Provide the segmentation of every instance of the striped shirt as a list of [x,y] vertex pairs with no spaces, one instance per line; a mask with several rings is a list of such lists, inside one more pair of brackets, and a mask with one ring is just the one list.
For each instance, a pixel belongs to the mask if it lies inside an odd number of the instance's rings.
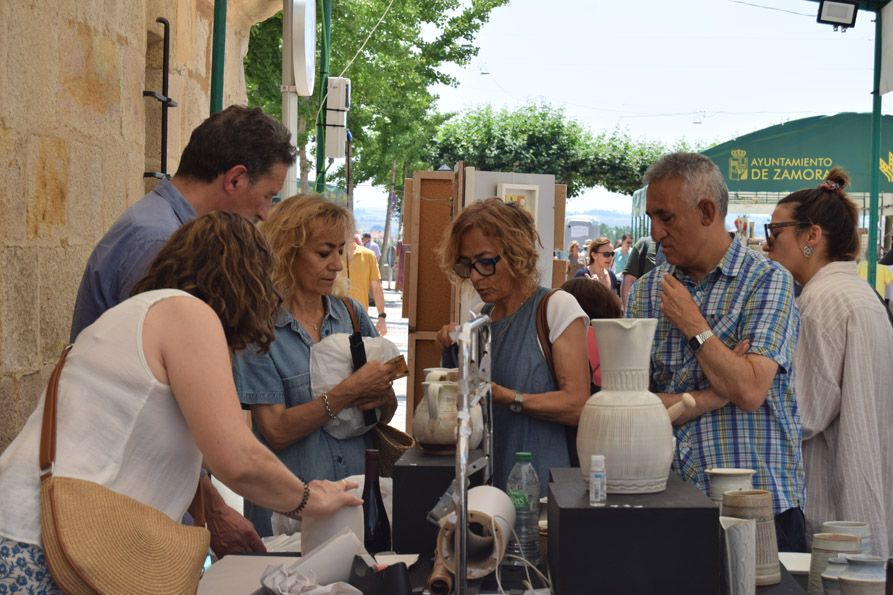
[[674,428],[677,443],[673,466],[684,480],[695,483],[704,493],[709,493],[709,479],[704,470],[715,467],[754,468],[754,487],[772,492],[775,514],[804,504],[804,475],[801,456],[801,428],[791,371],[800,318],[794,302],[792,277],[782,267],[733,240],[720,264],[698,282],[674,266],[664,263],[636,282],[628,299],[627,312],[630,318],[658,318],[651,361],[651,391],[677,393],[709,388],[709,381],[682,333],[661,315],[661,282],[664,275],[671,274],[687,288],[716,337],[731,349],[745,339],[750,341],[749,353],[765,356],[779,365],[765,402],[755,412],[745,412],[731,403]]

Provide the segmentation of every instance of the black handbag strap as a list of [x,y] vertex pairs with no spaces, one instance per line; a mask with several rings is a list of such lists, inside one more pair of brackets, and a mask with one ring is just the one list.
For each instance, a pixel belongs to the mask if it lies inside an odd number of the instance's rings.
[[[341,300],[348,312],[351,320],[353,331],[349,338],[350,348],[354,371],[358,370],[367,363],[365,348],[360,330],[358,319],[351,299],[343,296]],[[371,409],[363,411],[364,424],[368,426],[377,423],[377,417],[374,410]]]

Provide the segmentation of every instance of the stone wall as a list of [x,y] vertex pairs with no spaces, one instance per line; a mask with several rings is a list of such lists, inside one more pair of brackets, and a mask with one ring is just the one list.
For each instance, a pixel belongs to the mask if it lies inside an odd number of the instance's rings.
[[[169,110],[168,172],[176,171],[177,159],[193,128],[208,116],[214,0],[131,0],[127,2],[105,2],[98,0],[58,0],[51,2],[0,2],[0,323],[0,452],[6,448],[33,410],[58,353],[67,341],[74,299],[86,259],[99,238],[123,210],[141,197],[153,182],[143,180],[142,172],[160,168],[160,103],[142,96],[143,89],[161,90],[162,26],[154,21],[161,15],[171,22],[170,93],[179,106]],[[245,103],[243,63],[250,26],[282,9],[279,0],[232,0],[228,3],[224,104]]]

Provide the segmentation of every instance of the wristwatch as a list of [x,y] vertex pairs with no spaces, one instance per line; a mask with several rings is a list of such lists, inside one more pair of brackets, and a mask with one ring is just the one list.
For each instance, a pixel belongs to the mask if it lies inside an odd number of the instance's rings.
[[715,335],[710,329],[708,329],[694,336],[688,340],[688,345],[693,352],[697,353],[708,340]]
[[383,319],[387,318],[386,317],[386,312],[382,312],[378,314],[378,318]]
[[515,413],[519,413],[523,412],[523,394],[519,391],[515,390],[515,399],[509,404],[509,410]]

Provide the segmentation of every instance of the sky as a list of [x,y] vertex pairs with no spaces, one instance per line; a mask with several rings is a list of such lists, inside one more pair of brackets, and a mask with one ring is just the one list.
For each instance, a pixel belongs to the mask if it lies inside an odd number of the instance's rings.
[[[440,111],[460,112],[486,105],[510,109],[534,102],[560,107],[594,134],[619,130],[636,139],[658,141],[669,146],[684,140],[693,144],[714,144],[773,125],[801,118],[852,111],[870,113],[874,43],[874,13],[859,10],[855,27],[841,33],[815,21],[819,3],[806,0],[548,0],[511,0],[508,5],[494,10],[474,41],[480,51],[469,67],[448,69],[459,80],[456,87],[436,86]],[[630,198],[597,188],[567,202],[568,214],[594,208],[629,212]],[[384,191],[367,186],[356,190],[356,205],[360,208],[385,208]]]

